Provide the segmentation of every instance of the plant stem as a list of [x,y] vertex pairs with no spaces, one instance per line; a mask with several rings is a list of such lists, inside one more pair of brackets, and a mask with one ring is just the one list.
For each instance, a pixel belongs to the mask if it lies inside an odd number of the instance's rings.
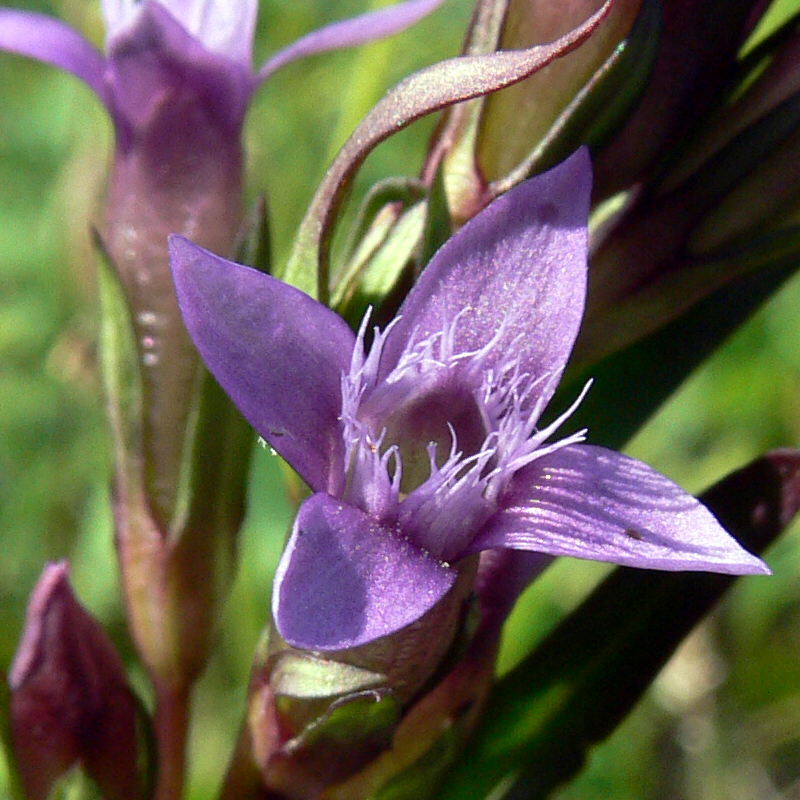
[[186,686],[174,686],[157,680],[155,685],[156,695],[155,734],[158,753],[158,772],[154,800],[181,800],[184,786],[186,769],[186,754],[190,709],[190,689]]

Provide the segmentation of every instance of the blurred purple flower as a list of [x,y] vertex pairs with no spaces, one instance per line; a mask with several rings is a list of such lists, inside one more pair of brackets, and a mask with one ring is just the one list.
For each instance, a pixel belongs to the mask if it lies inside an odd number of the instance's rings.
[[259,0],[101,0],[107,29],[105,57],[76,31],[59,21],[40,14],[7,9],[0,10],[0,48],[45,61],[76,75],[95,92],[110,112],[120,137],[132,136],[170,95],[167,90],[172,82],[186,82],[205,97],[216,113],[235,129],[240,128],[252,94],[268,76],[292,61],[321,52],[361,44],[401,31],[438,7],[444,0],[412,0],[330,25],[308,35],[275,54],[255,73],[250,65]]
[[768,573],[766,566],[739,546],[700,502],[646,465],[615,452],[582,444],[585,431],[551,442],[553,434],[570,412],[540,429],[537,424],[561,377],[580,325],[585,300],[590,164],[584,149],[553,170],[520,185],[490,205],[452,237],[426,268],[394,321],[365,349],[366,319],[357,335],[333,312],[292,287],[253,270],[230,263],[176,237],[170,246],[179,302],[190,333],[212,372],[263,438],[293,466],[315,492],[301,507],[276,576],[272,608],[280,634],[293,646],[312,650],[334,650],[358,646],[392,633],[418,620],[447,594],[472,555],[495,548],[574,556],[652,569]]

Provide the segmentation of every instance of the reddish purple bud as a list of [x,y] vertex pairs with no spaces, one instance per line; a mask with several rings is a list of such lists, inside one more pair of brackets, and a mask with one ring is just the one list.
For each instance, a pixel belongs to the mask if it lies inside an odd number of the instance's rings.
[[652,80],[636,111],[610,145],[599,154],[595,161],[595,198],[605,198],[642,180],[670,147],[681,141],[697,120],[711,107],[734,67],[736,54],[766,7],[764,0],[727,0],[723,4],[704,0],[667,0],[664,4],[664,30]]
[[123,664],[106,633],[76,600],[70,586],[66,561],[46,567],[31,597],[23,636],[9,674],[12,745],[27,800],[45,799],[61,776],[79,765],[98,786],[106,800],[129,800],[145,796],[139,769],[137,723],[138,709],[136,700],[128,685]]

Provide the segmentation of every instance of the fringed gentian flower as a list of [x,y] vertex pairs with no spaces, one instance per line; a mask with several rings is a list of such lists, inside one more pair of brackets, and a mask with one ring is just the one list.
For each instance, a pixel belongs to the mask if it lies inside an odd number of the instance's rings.
[[[233,409],[215,406],[196,351],[183,324],[175,298],[167,249],[167,235],[181,232],[214,252],[230,255],[242,230],[243,156],[241,134],[247,108],[258,86],[279,68],[299,58],[380,38],[405,28],[439,6],[443,0],[412,0],[323,28],[287,47],[254,72],[251,63],[258,0],[101,0],[107,28],[105,55],[63,22],[38,14],[0,8],[0,48],[44,61],[69,71],[89,85],[106,107],[115,127],[115,146],[100,232],[103,247],[104,371],[115,453],[114,500],[116,538],[135,639],[151,670],[172,687],[201,672],[210,645],[213,613],[229,579],[229,560],[218,555],[231,549],[241,521],[250,432]],[[215,425],[205,426],[202,415],[214,407]],[[191,460],[202,449],[207,459],[198,465]],[[204,574],[215,592],[195,578]]]
[[442,600],[477,554],[497,548],[580,557],[651,569],[767,573],[764,563],[741,548],[701,503],[646,465],[619,453],[583,444],[584,432],[554,439],[567,414],[540,428],[538,422],[560,379],[579,329],[585,300],[590,164],[583,150],[552,171],[524,183],[491,204],[453,236],[426,268],[393,322],[366,347],[367,320],[356,337],[336,314],[287,284],[209,254],[183,239],[172,239],[172,261],[180,305],[188,328],[211,370],[264,439],[296,469],[315,493],[301,506],[276,576],[272,609],[279,632],[291,645],[309,650],[336,650],[365,644],[411,625]]

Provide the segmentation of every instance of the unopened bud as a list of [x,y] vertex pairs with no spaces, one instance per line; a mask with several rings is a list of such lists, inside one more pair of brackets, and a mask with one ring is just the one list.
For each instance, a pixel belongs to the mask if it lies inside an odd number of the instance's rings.
[[145,781],[140,765],[139,711],[137,701],[128,685],[123,664],[108,636],[73,596],[68,577],[69,569],[65,562],[46,567],[31,597],[24,632],[9,675],[12,747],[27,800],[44,800],[66,774],[78,767],[98,786],[106,800],[134,800],[145,795]]

